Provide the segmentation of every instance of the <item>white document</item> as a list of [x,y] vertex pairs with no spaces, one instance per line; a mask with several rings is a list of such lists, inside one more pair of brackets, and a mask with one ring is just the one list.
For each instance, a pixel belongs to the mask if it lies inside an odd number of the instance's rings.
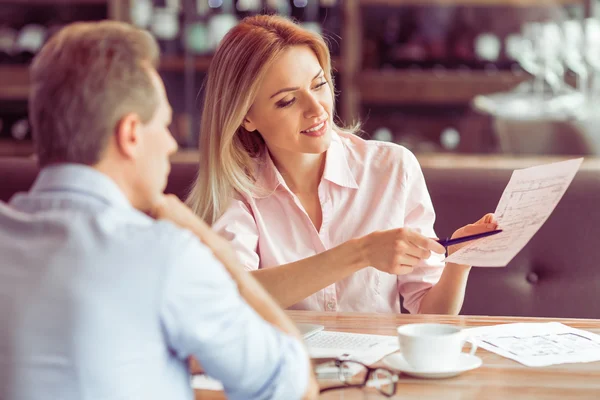
[[467,329],[463,330],[468,333],[471,341],[476,343],[479,347],[513,360],[530,367],[542,367],[556,364],[600,361],[600,335],[586,331],[569,327],[556,321],[547,323],[523,323],[505,324]]
[[[385,356],[398,350],[399,349],[398,338],[395,336],[389,336],[327,331],[321,331],[305,339],[305,343],[311,358],[343,358],[358,361],[368,365],[377,362]],[[191,385],[194,389],[215,390],[223,390],[222,384],[218,381],[204,375],[192,377]]]
[[308,351],[311,358],[343,358],[358,361],[368,365],[374,363],[389,354],[399,349],[398,338],[395,336],[389,336],[365,334],[359,334],[343,332],[322,331],[305,340]]
[[221,382],[205,375],[198,375],[192,377],[191,381],[191,385],[193,389],[197,389],[217,391],[223,391],[223,386]]
[[508,184],[503,193],[495,212],[499,227],[503,232],[489,237],[473,241],[446,258],[446,262],[486,267],[502,267],[507,265],[529,241],[545,222],[560,200],[570,184],[582,162],[583,158],[571,160],[523,169],[514,171]]

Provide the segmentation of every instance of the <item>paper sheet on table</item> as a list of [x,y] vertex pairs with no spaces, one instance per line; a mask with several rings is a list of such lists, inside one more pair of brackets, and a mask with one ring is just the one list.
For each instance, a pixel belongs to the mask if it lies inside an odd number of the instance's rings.
[[322,331],[305,340],[308,351],[311,358],[336,358],[341,357],[352,360],[359,361],[368,365],[380,360],[385,356],[399,349],[398,340],[396,336],[389,336],[328,331]]
[[567,326],[557,322],[547,323],[516,323],[465,329],[474,342],[481,348],[516,361],[530,367],[540,367],[566,363],[576,363],[600,361],[600,335]]
[[545,222],[561,199],[574,177],[584,158],[570,160],[544,165],[514,171],[508,184],[503,193],[495,212],[499,227],[504,232],[486,238],[471,242],[445,259],[445,261],[454,263],[485,267],[502,267],[507,265],[529,241]]
[[[398,340],[396,336],[389,336],[329,331],[321,331],[304,340],[309,354],[311,358],[336,358],[340,357],[361,362],[368,365],[377,362],[385,356],[398,350],[399,348]],[[223,390],[222,383],[204,375],[192,377],[192,385],[193,389],[216,390]]]

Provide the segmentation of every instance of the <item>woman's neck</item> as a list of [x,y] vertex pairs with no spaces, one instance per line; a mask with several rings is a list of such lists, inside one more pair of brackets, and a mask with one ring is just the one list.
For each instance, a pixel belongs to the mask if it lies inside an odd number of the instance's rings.
[[272,158],[274,163],[291,191],[296,194],[309,194],[316,193],[322,177],[325,165],[326,152],[319,154],[294,153],[288,152],[276,154],[270,152]]

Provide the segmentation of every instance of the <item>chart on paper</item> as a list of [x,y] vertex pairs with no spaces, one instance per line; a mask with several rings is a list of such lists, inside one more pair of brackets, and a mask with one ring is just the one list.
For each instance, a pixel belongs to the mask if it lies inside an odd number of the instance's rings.
[[445,261],[455,263],[486,267],[502,267],[507,265],[529,241],[549,217],[571,183],[583,160],[583,158],[571,160],[523,169],[514,171],[495,211],[495,215],[502,233],[470,243],[448,257]]
[[548,323],[516,323],[466,329],[472,341],[476,342],[479,347],[519,362],[527,366],[536,367],[547,366],[555,364],[596,361],[600,360],[600,336],[591,332],[573,328],[556,322]]

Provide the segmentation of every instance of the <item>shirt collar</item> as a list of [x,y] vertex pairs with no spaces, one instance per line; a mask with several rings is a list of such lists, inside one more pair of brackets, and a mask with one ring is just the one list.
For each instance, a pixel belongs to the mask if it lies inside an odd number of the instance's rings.
[[327,152],[323,178],[342,187],[354,189],[358,189],[358,185],[348,162],[346,155],[346,148],[340,137],[336,132],[332,132],[332,141]]
[[111,205],[132,207],[130,202],[114,181],[104,174],[91,167],[81,164],[56,164],[43,168],[40,172],[32,187],[31,192],[56,192],[60,191],[80,193],[97,199]]
[[[346,150],[342,140],[336,132],[332,132],[332,141],[327,151],[323,179],[327,180],[342,187],[357,189],[358,185],[348,163],[346,156]],[[258,187],[263,189],[267,192],[265,197],[269,196],[281,187],[285,188],[285,190],[290,191],[282,176],[274,164],[267,150],[257,166],[257,183]],[[257,194],[255,197],[264,197]]]

